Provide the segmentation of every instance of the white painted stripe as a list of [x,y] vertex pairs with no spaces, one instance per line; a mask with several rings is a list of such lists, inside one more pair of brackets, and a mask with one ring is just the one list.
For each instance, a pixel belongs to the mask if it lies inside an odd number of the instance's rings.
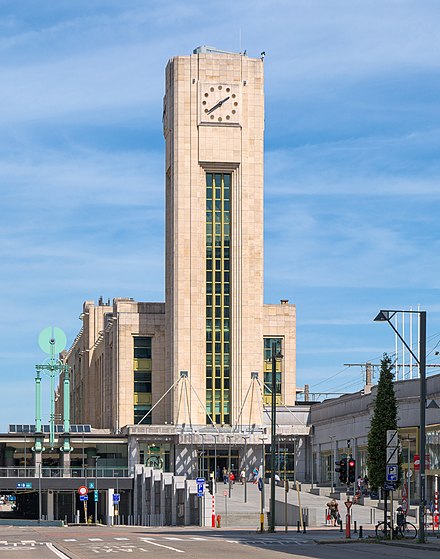
[[229,543],[241,543],[239,541],[231,540],[225,540]]
[[34,540],[21,540],[21,543],[24,544],[34,544],[37,542]]
[[118,537],[114,538],[115,540],[122,541],[128,541],[129,539],[130,538],[122,537]]
[[209,538],[197,537],[191,537],[188,539],[192,540],[197,541],[209,541]]
[[47,548],[49,549],[56,555],[61,559],[70,559],[68,556],[56,548],[53,544],[49,542],[50,543],[46,543]]
[[62,541],[69,542],[73,542],[77,541],[77,539],[73,539],[74,538],[70,539],[65,539]]
[[103,541],[103,539],[99,538],[88,538],[89,541]]
[[183,538],[175,537],[166,537],[162,538],[170,541],[184,541]]
[[179,549],[164,545],[154,542],[149,539],[145,538],[141,538],[145,543],[149,543],[149,544],[164,548],[180,553],[184,553],[184,551]]

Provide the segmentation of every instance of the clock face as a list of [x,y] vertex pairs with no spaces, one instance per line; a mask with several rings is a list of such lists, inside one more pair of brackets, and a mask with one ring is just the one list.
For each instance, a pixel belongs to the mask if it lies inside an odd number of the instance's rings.
[[214,84],[201,84],[200,93],[200,122],[216,124],[238,124],[240,120],[241,105],[240,100],[240,92],[239,85],[225,84]]

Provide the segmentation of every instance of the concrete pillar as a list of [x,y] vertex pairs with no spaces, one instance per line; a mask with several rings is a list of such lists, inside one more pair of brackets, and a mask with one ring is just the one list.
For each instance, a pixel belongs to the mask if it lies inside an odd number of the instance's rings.
[[316,474],[316,482],[321,484],[322,480],[321,461],[321,446],[320,442],[317,446],[316,459],[317,457],[316,465],[317,469]]
[[68,452],[64,452],[60,451],[60,466],[62,469],[62,477],[71,477],[70,464],[71,464],[70,453]]
[[35,469],[35,477],[40,477],[40,472],[42,476],[42,472],[43,466],[42,453],[40,452],[34,452],[33,455],[33,465]]
[[50,490],[47,493],[47,518],[50,522],[54,520],[54,492]]
[[114,490],[115,489],[111,488],[107,490],[106,517],[106,521],[109,526],[113,525],[114,521],[114,502],[113,500]]

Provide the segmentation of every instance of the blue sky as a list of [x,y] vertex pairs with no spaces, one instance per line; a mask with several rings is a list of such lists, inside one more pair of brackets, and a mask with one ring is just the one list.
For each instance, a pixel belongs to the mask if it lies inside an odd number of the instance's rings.
[[360,368],[344,368],[343,364],[378,360],[384,351],[394,352],[394,339],[390,327],[371,322],[380,308],[422,308],[428,311],[428,363],[435,363],[434,347],[440,340],[439,262],[440,168],[440,65],[439,2],[432,0],[314,0],[230,1],[112,0],[40,1],[20,0],[0,3],[0,213],[0,288],[2,307],[0,330],[0,362],[2,397],[0,429],[6,429],[9,422],[34,422],[33,367],[45,358],[38,346],[38,334],[45,326],[56,325],[65,330],[70,344],[81,325],[79,318],[83,300],[122,296],[149,301],[164,300],[164,147],[161,124],[165,66],[170,56],[190,54],[196,46],[206,44],[233,51],[247,50],[249,57],[266,51],[265,300],[270,304],[284,297],[297,305],[298,384],[310,383],[312,392],[355,390],[363,386]]

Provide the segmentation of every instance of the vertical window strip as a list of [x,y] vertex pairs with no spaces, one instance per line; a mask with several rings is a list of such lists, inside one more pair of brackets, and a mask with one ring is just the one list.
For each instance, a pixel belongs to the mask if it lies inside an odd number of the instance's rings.
[[231,174],[206,173],[206,289],[207,293],[206,312],[206,408],[216,424],[230,423],[230,333],[229,329],[230,305],[230,195]]

